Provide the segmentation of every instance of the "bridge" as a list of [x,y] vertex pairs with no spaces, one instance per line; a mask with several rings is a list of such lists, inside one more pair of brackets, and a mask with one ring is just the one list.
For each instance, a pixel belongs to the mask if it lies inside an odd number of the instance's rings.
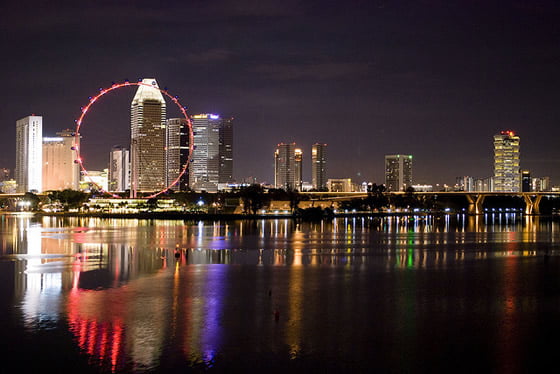
[[[468,214],[483,214],[483,206],[484,202],[487,197],[520,197],[524,199],[525,205],[525,214],[529,215],[536,214],[540,214],[539,204],[544,196],[551,197],[560,197],[560,192],[487,192],[443,191],[441,192],[413,192],[412,195],[417,196],[435,196],[464,197],[468,202]],[[369,194],[365,192],[305,192],[311,199],[311,201],[345,201],[357,198],[365,198]],[[384,192],[384,196],[399,195],[404,195],[408,192],[398,191],[400,192]]]

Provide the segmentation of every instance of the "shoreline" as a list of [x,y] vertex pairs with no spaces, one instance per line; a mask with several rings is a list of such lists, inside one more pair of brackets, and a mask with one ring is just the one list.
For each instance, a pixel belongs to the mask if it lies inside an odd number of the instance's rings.
[[[232,220],[252,220],[275,219],[290,219],[308,221],[316,221],[329,220],[334,218],[357,217],[371,217],[376,218],[391,217],[444,216],[460,215],[471,216],[481,216],[494,213],[487,213],[478,215],[459,212],[370,212],[337,213],[327,217],[303,217],[290,214],[256,214],[210,213],[157,212],[125,213],[90,213],[68,212],[1,212],[4,214],[28,213],[38,217],[69,217],[92,218],[121,219],[149,219],[172,220],[183,220],[188,221],[192,220],[203,221]],[[527,216],[526,214],[517,212],[503,212],[495,214],[515,213],[523,216]],[[530,215],[528,216],[549,217],[554,217],[554,215]]]

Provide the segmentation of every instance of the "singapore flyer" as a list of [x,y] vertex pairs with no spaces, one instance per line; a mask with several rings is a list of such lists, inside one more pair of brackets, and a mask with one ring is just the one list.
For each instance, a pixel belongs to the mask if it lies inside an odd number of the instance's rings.
[[[188,130],[189,147],[187,161],[181,167],[179,175],[168,185],[164,188],[145,197],[149,199],[157,196],[168,191],[180,181],[183,175],[187,172],[188,166],[192,157],[193,146],[192,146],[194,138],[192,128],[192,124],[185,107],[181,105],[177,96],[172,96],[166,89],[162,89],[155,85],[147,82],[141,79],[136,82],[125,81],[121,83],[113,83],[109,88],[100,88],[98,94],[89,98],[87,105],[81,108],[81,114],[77,120],[75,120],[76,124],[74,135],[74,143],[72,148],[75,152],[75,161],[80,167],[81,174],[93,184],[97,186],[100,192],[108,194],[116,198],[121,198],[121,196],[113,193],[104,189],[90,177],[82,156],[80,150],[80,141],[81,135],[80,131],[83,125],[86,114],[92,111],[92,107],[101,97],[124,87],[136,86],[140,87],[143,86],[158,90],[166,97],[177,106],[185,120]],[[131,184],[131,191],[135,196],[136,192],[135,189]]]

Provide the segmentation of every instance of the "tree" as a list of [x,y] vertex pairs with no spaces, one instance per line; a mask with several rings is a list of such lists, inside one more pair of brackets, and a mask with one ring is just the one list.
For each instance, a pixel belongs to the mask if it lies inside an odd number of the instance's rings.
[[267,197],[265,195],[264,189],[261,185],[257,184],[253,184],[244,188],[240,191],[240,195],[242,199],[245,213],[249,213],[256,214],[258,210],[262,209],[267,201]]
[[379,209],[388,205],[388,199],[384,193],[386,191],[386,187],[383,185],[378,185],[374,183],[370,186],[368,186],[368,195],[365,199],[364,204],[372,211],[375,209]]
[[23,202],[29,203],[29,210],[34,211],[38,210],[38,207],[40,202],[40,198],[35,194],[31,192],[26,192],[23,197]]
[[298,207],[299,203],[302,199],[302,195],[296,190],[289,189],[287,192],[288,198],[290,202],[290,208],[292,212],[293,213]]
[[77,209],[81,208],[83,204],[87,201],[89,195],[83,191],[79,191],[70,189],[66,189],[61,191],[51,191],[48,196],[51,201],[59,201],[63,206],[63,208],[66,212],[70,209]]

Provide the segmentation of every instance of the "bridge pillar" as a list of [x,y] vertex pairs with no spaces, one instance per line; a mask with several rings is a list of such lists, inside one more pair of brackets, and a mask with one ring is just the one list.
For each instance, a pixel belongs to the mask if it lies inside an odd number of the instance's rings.
[[540,203],[542,199],[542,195],[531,196],[528,194],[523,194],[524,199],[526,204],[525,210],[525,214],[527,215],[531,215],[535,214],[536,215],[540,214],[540,208],[539,210]]
[[483,205],[485,197],[485,195],[483,194],[467,194],[465,195],[467,199],[469,204],[468,209],[468,213],[470,214],[474,214],[478,215],[483,213]]

